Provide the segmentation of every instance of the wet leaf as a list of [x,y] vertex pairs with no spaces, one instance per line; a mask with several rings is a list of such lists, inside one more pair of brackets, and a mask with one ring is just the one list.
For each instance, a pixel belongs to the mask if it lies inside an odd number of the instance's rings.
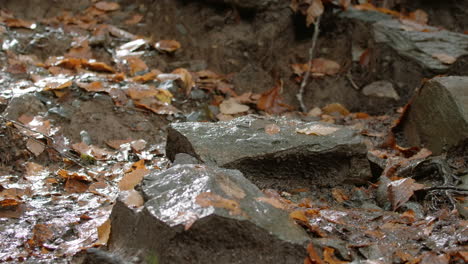
[[134,163],[131,170],[125,173],[125,174],[119,183],[119,189],[123,191],[130,190],[132,190],[135,186],[141,182],[144,176],[148,174],[151,170],[148,170],[144,164],[144,160],[140,160],[140,161]]
[[389,184],[388,189],[388,193],[390,201],[392,205],[393,210],[395,210],[408,201],[414,193],[414,191],[420,190],[426,187],[422,184],[416,183],[414,179],[408,178],[399,180],[393,181]]
[[67,193],[83,193],[87,191],[89,187],[89,183],[86,181],[79,180],[77,179],[70,178],[66,180],[64,188],[65,189]]
[[340,129],[339,127],[329,126],[324,124],[318,123],[316,124],[311,125],[308,127],[300,129],[298,127],[295,132],[308,135],[323,136],[328,135],[333,133],[339,130]]
[[224,198],[214,193],[210,192],[203,192],[205,193],[200,193],[195,199],[196,203],[203,207],[208,207],[212,206],[218,208],[222,208],[228,210],[231,215],[244,215],[244,214],[238,202],[237,201]]
[[243,199],[246,195],[243,189],[227,177],[221,176],[216,179],[216,181],[219,185],[219,186],[227,196],[240,200]]
[[258,201],[259,201],[270,204],[271,205],[276,208],[284,210],[288,209],[287,208],[287,206],[286,206],[279,200],[273,197],[259,197],[255,199]]
[[157,42],[156,43],[154,46],[157,50],[163,52],[167,52],[171,53],[176,51],[177,49],[181,48],[181,44],[178,41],[174,40],[161,40]]
[[124,44],[118,47],[116,51],[116,56],[119,57],[123,57],[131,55],[135,55],[134,54],[133,52],[137,50],[143,46],[147,44],[147,41],[143,39],[137,39],[132,41],[131,41]]
[[98,9],[102,11],[114,11],[119,9],[120,7],[121,6],[117,3],[116,2],[100,1],[101,2],[97,2],[94,6]]
[[247,112],[250,108],[250,107],[246,105],[240,104],[233,98],[231,98],[224,100],[220,105],[220,112],[223,114],[229,115],[242,113]]

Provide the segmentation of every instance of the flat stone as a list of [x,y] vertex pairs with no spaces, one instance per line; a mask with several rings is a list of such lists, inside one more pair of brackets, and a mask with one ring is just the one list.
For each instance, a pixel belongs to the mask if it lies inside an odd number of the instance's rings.
[[450,147],[456,145],[468,137],[468,77],[451,76],[449,77],[437,77],[427,82],[419,91],[416,95],[410,109],[406,120],[403,124],[404,133],[410,144],[418,146],[422,145],[428,148],[435,154],[439,154]]
[[399,100],[400,98],[392,83],[388,81],[383,80],[379,81],[373,82],[367,85],[362,89],[362,93],[367,96],[371,96],[384,98],[388,98],[396,100]]
[[385,44],[396,51],[397,53],[406,58],[417,63],[426,69],[437,72],[445,72],[450,68],[450,64],[438,59],[438,57],[448,57],[456,59],[468,54],[468,35],[453,32],[433,27],[419,25],[419,27],[423,27],[424,31],[418,28],[414,28],[410,25],[405,24],[396,19],[393,19],[391,16],[371,11],[360,11],[351,8],[339,16],[358,20],[372,24],[373,33],[375,42],[380,45]]
[[146,256],[155,255],[161,263],[184,263],[188,260],[193,263],[301,263],[306,255],[305,247],[310,240],[305,231],[292,221],[286,211],[274,207],[258,188],[247,180],[240,171],[217,168],[206,165],[195,165],[177,165],[165,171],[152,173],[145,177],[142,187],[146,202],[143,209],[138,211],[129,208],[120,201],[114,206],[111,217],[112,225],[112,234],[109,244],[110,249],[131,256],[140,251],[144,251]]
[[[360,136],[353,130],[340,126],[316,122],[303,122],[284,118],[245,116],[227,122],[207,123],[188,122],[171,124],[168,129],[168,138],[166,148],[166,154],[172,161],[177,153],[187,153],[197,158],[204,163],[221,167],[239,169],[252,181],[261,188],[289,189],[322,186],[333,186],[345,183],[365,183],[371,176],[369,163],[366,157],[367,150]],[[335,132],[320,136],[303,134],[298,132],[313,126],[323,127]]]

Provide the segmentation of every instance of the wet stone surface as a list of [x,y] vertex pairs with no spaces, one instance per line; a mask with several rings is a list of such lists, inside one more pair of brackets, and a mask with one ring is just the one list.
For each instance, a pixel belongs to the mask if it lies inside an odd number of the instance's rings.
[[[168,157],[173,160],[177,153],[187,153],[193,155],[206,164],[215,165],[222,167],[239,169],[252,181],[261,188],[270,188],[289,189],[320,186],[334,186],[345,183],[365,183],[371,176],[369,165],[366,156],[367,151],[361,137],[354,131],[348,128],[322,123],[312,122],[308,123],[284,118],[274,118],[246,116],[228,122],[208,123],[173,123],[168,129],[168,140],[166,150]],[[337,128],[336,132],[323,136],[301,134],[297,131],[315,125]],[[276,127],[276,133],[269,130]]]
[[111,250],[132,256],[137,250],[144,251],[146,255],[152,254],[157,256],[161,263],[192,263],[273,263],[299,263],[304,259],[305,247],[309,238],[303,230],[290,219],[287,212],[273,206],[268,198],[254,185],[247,180],[239,171],[218,168],[205,165],[177,165],[161,173],[155,172],[145,177],[142,188],[146,201],[144,208],[137,212],[118,202],[114,208],[111,217],[113,233],[110,243]]

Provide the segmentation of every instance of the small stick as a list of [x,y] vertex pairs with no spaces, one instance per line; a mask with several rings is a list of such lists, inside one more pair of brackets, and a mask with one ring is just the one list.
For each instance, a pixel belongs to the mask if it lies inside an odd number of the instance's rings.
[[321,16],[318,16],[316,21],[314,24],[314,32],[312,40],[312,44],[310,48],[309,49],[309,58],[307,70],[305,75],[301,83],[299,91],[297,95],[296,96],[300,104],[301,110],[303,112],[307,112],[307,109],[304,103],[303,98],[304,91],[307,84],[307,82],[310,76],[310,72],[312,67],[312,60],[314,57],[314,53],[316,44],[318,37],[319,31],[319,27]]

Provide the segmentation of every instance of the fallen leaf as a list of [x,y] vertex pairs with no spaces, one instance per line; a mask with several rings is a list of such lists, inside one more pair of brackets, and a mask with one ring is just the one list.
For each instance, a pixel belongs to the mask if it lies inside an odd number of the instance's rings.
[[332,75],[334,75],[338,73],[341,67],[338,63],[332,60],[327,59],[323,58],[317,58],[312,60],[312,63],[311,72],[313,76]]
[[308,257],[308,259],[312,262],[310,263],[319,264],[325,264],[325,263],[319,255],[315,249],[314,245],[311,243],[309,243],[307,247]]
[[210,192],[203,192],[205,193],[200,193],[195,199],[196,203],[203,207],[208,207],[212,206],[218,208],[222,208],[228,210],[231,215],[245,215],[242,211],[238,202],[237,201],[224,198],[214,193]]
[[447,54],[442,53],[438,53],[436,54],[432,54],[432,56],[440,61],[445,64],[451,64],[455,63],[457,59],[454,57]]
[[135,14],[131,16],[131,17],[124,21],[125,24],[130,25],[134,25],[139,23],[143,19],[143,15],[139,14]]
[[38,26],[33,22],[28,21],[20,19],[10,18],[8,18],[3,21],[8,27],[13,28],[19,28],[34,29]]
[[335,113],[337,113],[343,116],[346,116],[350,114],[349,110],[347,109],[342,105],[338,103],[331,103],[333,104],[329,104],[322,108],[323,113],[325,114],[332,115]]
[[279,126],[275,124],[269,124],[267,125],[266,125],[264,129],[267,134],[272,135],[279,133],[281,130]]
[[309,223],[307,222],[309,221],[306,215],[304,210],[294,210],[296,211],[291,212],[289,216],[293,219],[296,220],[301,221],[305,223]]
[[89,60],[91,61],[83,61],[83,66],[88,69],[93,71],[102,72],[114,73],[115,71],[112,67],[102,62],[100,62]]
[[324,124],[318,123],[316,124],[311,125],[308,127],[300,129],[298,127],[295,132],[308,135],[322,136],[329,135],[341,129],[339,127],[329,126]]
[[347,261],[342,261],[336,258],[335,253],[334,254],[335,248],[325,247],[323,251],[324,261],[329,264],[339,264],[350,263]]
[[99,81],[95,81],[90,83],[80,82],[76,82],[77,86],[87,91],[88,92],[105,92],[107,89],[101,84],[103,83]]
[[410,178],[406,178],[400,180],[392,181],[388,186],[388,194],[393,210],[395,210],[408,201],[413,195],[415,191],[423,189],[425,185],[416,183],[414,179]]
[[45,145],[42,143],[41,143],[36,140],[29,138],[26,143],[26,145],[27,149],[31,151],[36,157],[40,155],[45,149]]
[[349,200],[349,196],[345,193],[343,189],[337,187],[332,189],[332,195],[335,200],[339,203],[343,203],[345,201]]
[[414,21],[420,24],[424,24],[423,25],[427,24],[428,20],[428,14],[424,11],[420,9],[417,9],[409,14],[409,18]]
[[242,113],[246,112],[250,109],[249,106],[241,104],[239,104],[234,98],[230,98],[225,100],[219,105],[220,112],[223,114],[230,115]]
[[144,205],[144,200],[141,194],[137,191],[133,189],[132,190],[122,191],[120,192],[119,196],[119,200],[120,200],[126,205],[131,208],[138,208]]
[[316,19],[320,16],[321,16],[324,10],[324,6],[323,5],[322,0],[312,0],[309,7],[308,8],[306,14],[306,24],[308,27],[313,23],[315,23]]
[[144,160],[139,160],[141,161],[135,162],[132,166],[132,170],[128,171],[119,182],[119,189],[123,191],[130,190],[132,190],[135,186],[141,182],[144,176],[148,174],[151,170],[148,170],[144,164]]
[[178,41],[174,40],[161,40],[157,42],[156,42],[154,46],[157,50],[163,52],[167,52],[171,53],[176,51],[177,49],[181,48],[181,45]]
[[98,227],[97,226],[98,239],[94,245],[106,245],[109,239],[111,230],[111,224],[110,219],[108,219],[102,224]]
[[186,96],[188,96],[195,85],[195,83],[193,80],[192,76],[187,70],[182,68],[179,68],[172,71],[172,74],[174,74],[178,76],[178,80],[179,78],[182,82],[184,91]]
[[119,9],[120,7],[121,6],[117,3],[116,2],[100,1],[101,2],[97,2],[94,6],[98,9],[102,11],[114,11]]
[[130,57],[126,58],[130,72],[130,75],[135,75],[136,73],[148,70],[148,67],[145,62],[141,59],[133,56],[134,57]]
[[257,108],[271,114],[277,114],[282,113],[288,110],[292,110],[292,107],[284,103],[281,94],[283,86],[283,82],[282,81],[278,81],[275,86],[270,90],[263,93],[258,100],[257,104]]

